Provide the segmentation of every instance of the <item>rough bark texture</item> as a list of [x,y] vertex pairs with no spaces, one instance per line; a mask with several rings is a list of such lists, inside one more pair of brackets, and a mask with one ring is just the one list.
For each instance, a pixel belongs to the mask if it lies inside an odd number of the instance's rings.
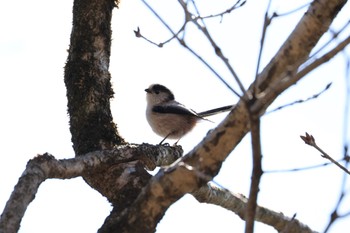
[[[113,95],[113,91],[111,86],[109,68],[111,40],[111,23],[112,11],[115,5],[114,0],[75,0],[73,8],[73,25],[69,53],[65,70],[65,83],[67,88],[68,108],[70,119],[70,127],[73,145],[76,155],[82,155],[94,151],[104,149],[111,149],[116,145],[126,144],[124,140],[118,133],[116,126],[113,121],[110,108],[110,99]],[[85,174],[84,179],[88,182],[90,186],[97,190],[116,206],[120,209],[130,204],[137,196],[143,186],[147,184],[150,176],[144,169],[141,163],[135,162],[116,166],[112,166],[104,172]],[[124,184],[122,189],[120,183]]]
[[65,69],[65,82],[67,90],[68,106],[68,110],[70,118],[70,128],[72,136],[73,147],[76,155],[81,155],[92,151],[104,149],[110,149],[115,145],[119,145],[125,142],[118,133],[112,118],[110,107],[110,98],[113,97],[113,91],[111,86],[109,68],[111,40],[111,24],[112,10],[115,3],[111,0],[75,0],[73,8],[73,25],[70,44],[69,53]]

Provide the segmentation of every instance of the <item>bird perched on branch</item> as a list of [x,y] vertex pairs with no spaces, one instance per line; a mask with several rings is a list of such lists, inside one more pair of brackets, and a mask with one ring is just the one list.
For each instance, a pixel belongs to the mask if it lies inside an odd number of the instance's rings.
[[153,131],[160,136],[164,137],[160,144],[162,144],[167,138],[172,139],[177,139],[176,143],[185,135],[192,130],[198,121],[203,120],[208,120],[204,118],[213,115],[233,109],[234,105],[230,105],[198,113],[176,101],[173,93],[165,86],[158,84],[152,84],[146,90],[145,88],[147,103],[146,114],[147,120]]

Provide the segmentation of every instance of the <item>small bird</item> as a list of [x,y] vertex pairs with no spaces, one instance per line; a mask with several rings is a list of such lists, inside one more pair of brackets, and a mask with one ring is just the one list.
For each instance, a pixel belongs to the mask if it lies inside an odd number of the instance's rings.
[[181,138],[193,129],[197,122],[201,120],[208,120],[203,117],[205,117],[213,115],[233,109],[234,105],[230,105],[198,113],[176,101],[173,93],[165,86],[158,84],[152,84],[146,90],[146,98],[147,102],[146,115],[147,120],[153,131],[160,136],[165,137],[159,144],[161,145],[167,138],[172,139],[177,139],[175,146]]

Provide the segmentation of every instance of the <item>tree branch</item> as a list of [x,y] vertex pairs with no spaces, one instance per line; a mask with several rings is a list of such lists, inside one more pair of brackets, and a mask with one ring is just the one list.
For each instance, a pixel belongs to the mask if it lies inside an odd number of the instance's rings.
[[[215,52],[215,53],[222,61],[230,72],[240,89],[243,94],[244,95],[246,91],[244,87],[237,74],[230,63],[228,59],[223,53],[221,49],[211,36],[208,29],[205,24],[204,20],[200,16],[200,14],[196,6],[195,2],[192,2],[196,10],[199,17],[194,17],[189,11],[187,7],[187,3],[186,3],[182,0],[178,0],[184,11],[188,15],[186,18],[189,22],[193,22],[193,24],[197,26],[197,27],[205,36],[210,43]],[[198,20],[201,20],[202,24],[198,23]],[[239,98],[242,95],[238,95]],[[235,90],[234,92],[236,94],[237,94]]]
[[68,109],[70,120],[70,129],[72,136],[73,147],[76,155],[81,155],[93,151],[105,149],[112,149],[114,145],[119,145],[125,143],[124,139],[118,134],[116,125],[114,124],[110,108],[110,100],[113,96],[113,92],[109,70],[111,39],[111,25],[112,11],[114,7],[120,1],[108,0],[74,0],[73,11],[73,25],[71,34],[69,52],[65,68],[64,79],[67,91]]
[[322,157],[327,159],[331,161],[331,162],[337,166],[349,175],[350,175],[350,171],[345,167],[340,164],[340,163],[335,160],[325,152],[317,145],[313,136],[306,133],[306,135],[304,136],[300,136],[303,141],[308,145],[313,147],[320,152]]
[[[331,227],[335,222],[341,218],[346,217],[349,215],[350,215],[350,212],[344,214],[340,214],[340,209],[342,202],[343,204],[347,194],[347,189],[346,182],[348,179],[348,174],[344,173],[342,182],[340,195],[337,202],[335,207],[331,215],[328,223],[324,231],[324,233],[327,233]],[[347,153],[347,146],[344,151],[344,158],[349,158],[349,156]],[[350,160],[346,160],[346,165],[344,166],[348,169]]]
[[321,1],[314,1],[283,45],[269,63],[259,75],[258,84],[257,88],[259,89],[258,101],[255,102],[252,110],[259,109],[264,112],[265,110],[264,106],[268,106],[277,96],[304,76],[296,75],[298,69],[308,58],[312,49],[317,43],[323,34],[329,29],[330,25],[337,14],[347,1],[345,0],[335,0],[327,1],[323,0]]
[[[113,149],[115,145],[122,145],[127,143],[118,133],[116,124],[114,123],[110,107],[110,100],[113,96],[113,92],[109,70],[110,60],[111,37],[112,33],[111,27],[112,11],[115,5],[119,1],[109,0],[74,0],[73,9],[73,24],[70,43],[69,52],[65,69],[64,79],[67,91],[68,109],[73,146],[76,157],[93,151],[109,149]],[[83,177],[86,182],[93,188],[108,199],[113,205],[122,208],[129,205],[147,183],[150,175],[145,171],[144,167],[136,164],[125,163],[116,166],[112,166],[98,173],[85,173]],[[119,184],[123,184],[122,188]]]
[[[90,173],[97,173],[102,171],[107,168],[120,165],[122,170],[125,165],[136,166],[135,162],[152,170],[157,166],[164,166],[169,165],[182,156],[182,147],[154,146],[147,144],[141,145],[129,145],[121,146],[111,150],[95,151],[79,157],[68,159],[56,160],[52,155],[48,154],[40,155],[29,161],[23,173],[13,191],[5,207],[0,219],[0,232],[13,233],[17,232],[20,226],[20,223],[28,206],[33,200],[41,183],[48,179],[54,178],[65,179],[73,178]],[[121,190],[126,181],[120,182],[126,177],[131,176],[135,169],[131,170],[124,170],[123,177],[118,177],[115,182],[116,188]]]
[[[245,215],[247,207],[248,199],[241,194],[235,194],[226,189],[221,189],[209,183],[203,186],[199,189],[192,193],[191,193],[199,202],[212,204],[220,206],[237,214],[242,220],[246,220]],[[307,226],[295,219],[286,217],[282,213],[273,211],[264,207],[258,206],[256,208],[255,220],[271,226],[280,232],[288,227],[288,233],[310,233],[314,232]]]
[[[249,196],[245,216],[246,224],[245,233],[254,233],[254,222],[256,211],[258,195],[259,189],[260,179],[263,173],[262,168],[262,163],[261,165],[262,159],[261,147],[260,132],[260,119],[259,115],[253,112],[249,112],[249,121],[251,128],[251,136],[252,152],[253,170],[252,168],[251,182]],[[249,103],[247,103],[247,108],[249,108]]]
[[295,104],[298,104],[307,102],[311,100],[316,99],[322,94],[324,93],[331,87],[332,83],[328,83],[325,88],[321,91],[305,99],[302,99],[296,100],[290,103],[286,104],[283,105],[276,108],[265,113],[265,115],[272,113],[276,111],[278,111],[287,107],[289,107]]
[[[210,64],[195,51],[190,47],[185,42],[184,38],[179,38],[178,36],[181,32],[185,30],[186,26],[189,22],[193,22],[194,24],[198,26],[197,20],[202,18],[196,17],[189,12],[186,5],[183,1],[179,1],[184,11],[185,17],[185,21],[182,27],[176,34],[160,15],[156,13],[154,9],[144,0],[141,0],[152,12],[162,23],[172,34],[174,36],[166,42],[168,42],[175,37],[181,45],[185,48],[204,64],[208,69],[212,71],[215,76],[230,90],[237,96],[241,98],[241,95],[227,83],[223,77],[217,72],[215,70]],[[225,61],[227,66],[228,65],[231,72],[233,71],[233,75],[236,75],[235,77],[240,82],[236,74],[232,68],[229,64],[227,58],[223,57],[223,56],[219,47],[212,43],[214,47],[213,47],[218,56]],[[163,46],[165,42],[159,44],[151,41],[142,35],[139,30],[134,31],[137,37],[141,37],[153,44]],[[200,26],[199,25],[199,30],[206,34]],[[242,84],[241,87],[243,91],[244,89],[243,94],[245,91]],[[211,39],[209,34],[209,39]]]

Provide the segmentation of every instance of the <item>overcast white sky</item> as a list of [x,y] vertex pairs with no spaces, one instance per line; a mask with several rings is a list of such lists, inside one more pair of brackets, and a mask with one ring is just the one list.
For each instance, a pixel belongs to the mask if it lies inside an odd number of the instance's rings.
[[[0,78],[0,102],[2,110],[0,116],[0,143],[2,151],[0,158],[0,209],[2,210],[28,160],[38,154],[49,152],[57,158],[69,158],[74,156],[70,139],[63,72],[68,50],[72,16],[72,1],[24,0],[10,1],[0,0]],[[145,96],[144,89],[152,83],[161,83],[173,90],[177,99],[194,110],[201,111],[237,102],[237,97],[231,92],[200,62],[175,42],[171,43],[160,49],[134,36],[133,30],[140,26],[141,33],[160,43],[171,35],[139,0],[130,0],[121,2],[120,10],[114,9],[112,53],[110,69],[116,94],[112,102],[113,115],[120,131],[127,141],[137,143],[158,143],[161,139],[152,132],[145,119]],[[316,100],[294,106],[263,117],[262,126],[263,168],[267,170],[296,168],[326,163],[319,153],[305,145],[298,137],[306,131],[314,135],[319,145],[336,159],[342,158],[344,133],[343,122],[345,95],[345,56],[342,54],[291,88],[272,105],[275,107],[311,96],[320,91],[329,83],[333,83],[332,87]],[[268,173],[263,175],[259,200],[259,204],[290,217],[296,213],[298,219],[318,232],[323,230],[338,199],[343,172],[334,165],[325,168],[289,173]],[[66,180],[49,180],[42,184],[35,199],[29,207],[23,220],[20,233],[58,232],[96,232],[111,209],[109,203],[98,193],[91,189],[80,179]],[[244,7],[224,17],[221,24],[219,18],[207,22],[207,27],[247,88],[254,78],[262,25],[267,1],[249,0]],[[244,224],[237,216],[219,207],[199,203],[188,195],[171,207],[157,229],[158,233],[187,232],[243,232]],[[251,169],[250,139],[248,134],[225,162],[215,181],[234,192],[248,195]],[[284,41],[303,13],[301,12],[274,20],[268,32],[261,66],[266,64]],[[235,82],[224,66],[215,56],[209,44],[191,26],[187,34],[188,43],[200,52],[234,88]],[[183,21],[181,10],[175,1],[149,0],[172,27],[179,28]],[[221,121],[225,115],[210,118],[216,123],[202,122],[192,133],[181,140],[181,144],[187,152],[200,141],[208,131]],[[296,1],[274,0],[272,8],[282,14],[304,3],[300,0]],[[209,7],[202,7],[203,14],[211,14],[227,9],[232,1],[218,0]],[[335,223],[330,233],[343,233],[350,227],[350,218]],[[334,28],[339,28],[349,20],[350,7],[346,6],[337,19]],[[262,233],[276,232],[271,228],[257,223],[255,232]],[[346,197],[342,210],[350,211],[350,198]]]

